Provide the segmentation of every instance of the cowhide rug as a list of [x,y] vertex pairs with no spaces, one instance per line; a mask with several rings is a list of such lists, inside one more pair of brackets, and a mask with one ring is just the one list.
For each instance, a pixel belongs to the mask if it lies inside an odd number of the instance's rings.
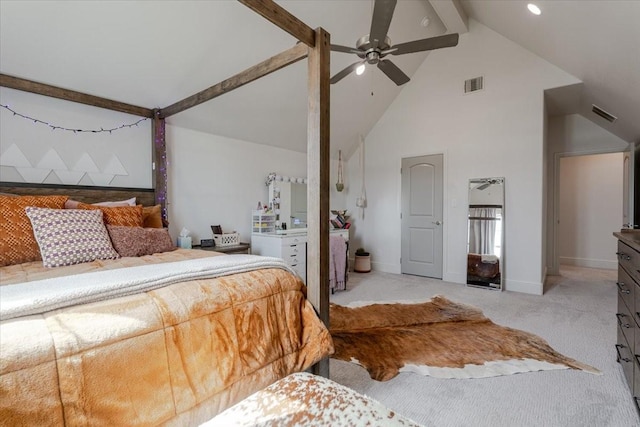
[[531,333],[496,325],[477,308],[453,302],[441,296],[435,296],[430,301],[422,303],[381,303],[352,308],[334,304],[330,305],[330,331],[333,338],[335,350],[333,358],[356,363],[366,368],[373,379],[383,381],[391,379],[401,372],[412,372],[442,378],[480,378],[543,370],[572,368],[600,375],[597,369],[562,355],[549,346],[545,340]]

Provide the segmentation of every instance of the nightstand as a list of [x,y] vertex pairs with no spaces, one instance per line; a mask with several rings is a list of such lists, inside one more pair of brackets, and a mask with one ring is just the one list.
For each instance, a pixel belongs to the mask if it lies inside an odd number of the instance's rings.
[[239,243],[238,245],[228,246],[214,246],[210,247],[194,246],[193,249],[198,249],[218,252],[230,254],[237,254],[241,253],[245,254],[249,254],[251,250],[251,245],[248,243]]

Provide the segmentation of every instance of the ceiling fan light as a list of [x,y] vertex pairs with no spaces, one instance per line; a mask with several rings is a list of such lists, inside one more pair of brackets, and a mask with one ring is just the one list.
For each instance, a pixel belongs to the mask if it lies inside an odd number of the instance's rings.
[[541,14],[541,10],[539,7],[532,3],[529,3],[527,6],[528,10],[535,15],[539,15]]
[[356,68],[356,74],[358,75],[362,75],[364,73],[365,69],[365,64],[362,64]]

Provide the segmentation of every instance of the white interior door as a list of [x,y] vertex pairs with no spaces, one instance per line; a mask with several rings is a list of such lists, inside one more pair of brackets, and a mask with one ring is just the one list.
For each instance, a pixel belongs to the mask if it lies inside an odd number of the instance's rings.
[[402,273],[438,278],[442,278],[443,240],[443,155],[429,155],[402,159],[401,220],[401,269]]

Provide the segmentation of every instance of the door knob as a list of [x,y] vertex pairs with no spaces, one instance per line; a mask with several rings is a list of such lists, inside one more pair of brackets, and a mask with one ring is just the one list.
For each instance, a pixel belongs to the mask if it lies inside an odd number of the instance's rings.
[[440,220],[432,222],[436,225],[441,225],[442,223],[442,221],[438,221]]

